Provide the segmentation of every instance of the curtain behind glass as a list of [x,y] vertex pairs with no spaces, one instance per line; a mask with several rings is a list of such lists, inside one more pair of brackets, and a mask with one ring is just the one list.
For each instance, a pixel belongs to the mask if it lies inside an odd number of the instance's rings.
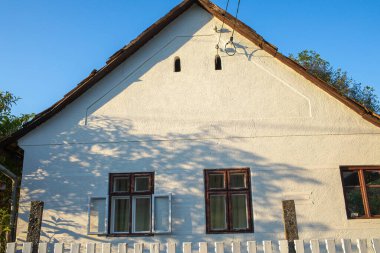
[[114,232],[129,232],[129,225],[130,203],[129,199],[114,199],[114,208],[115,206],[114,213]]
[[226,219],[226,196],[224,195],[210,195],[210,213],[211,225],[211,229],[216,230],[222,230],[227,228]]
[[231,195],[232,213],[232,228],[235,229],[239,229],[246,228],[248,227],[247,214],[247,195],[241,195],[233,194],[235,195]]
[[135,201],[135,232],[137,232],[150,231],[151,223],[150,211],[151,209],[151,199],[149,198],[143,197],[145,198],[136,198]]

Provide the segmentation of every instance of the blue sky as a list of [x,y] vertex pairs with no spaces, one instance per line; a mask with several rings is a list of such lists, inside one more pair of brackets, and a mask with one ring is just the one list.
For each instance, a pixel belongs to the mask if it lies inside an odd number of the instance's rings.
[[[55,1],[42,0],[26,1],[0,0],[0,90],[9,91],[22,98],[14,109],[14,114],[27,113],[37,113],[45,109],[60,99],[95,68],[99,69],[112,54],[133,39],[177,4],[181,0],[118,0],[108,1],[104,0],[80,1],[75,0]],[[254,29],[267,40],[278,47],[280,51],[286,55],[306,49],[314,49],[335,66],[346,70],[356,80],[375,87],[377,94],[380,98],[380,65],[378,61],[380,57],[380,1],[376,0],[359,1],[353,0],[286,0],[259,1],[255,0],[241,0],[239,18]],[[234,13],[237,0],[230,0],[229,12]],[[224,8],[226,0],[216,0],[213,2]]]

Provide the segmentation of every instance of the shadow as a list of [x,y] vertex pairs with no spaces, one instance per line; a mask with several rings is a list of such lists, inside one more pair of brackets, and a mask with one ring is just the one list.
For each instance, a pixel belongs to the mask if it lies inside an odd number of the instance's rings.
[[[162,61],[170,57],[190,40],[192,36],[178,36],[167,40],[156,50],[154,46],[143,51],[142,60],[131,59],[134,68],[125,67],[118,70],[121,77],[106,92],[96,93],[96,86],[93,89],[95,100],[85,101],[87,108],[85,117],[83,111],[71,113],[68,117],[62,116],[62,121],[49,126],[44,125],[40,127],[52,127],[57,134],[53,134],[52,143],[27,147],[28,164],[24,171],[19,219],[24,225],[19,226],[18,236],[20,241],[25,237],[28,218],[28,204],[33,200],[40,200],[45,202],[41,241],[48,242],[81,242],[85,241],[104,242],[123,242],[128,238],[128,243],[145,242],[189,241],[196,242],[203,241],[208,242],[242,240],[272,240],[284,238],[281,204],[283,191],[290,191],[321,186],[321,182],[313,176],[307,168],[286,163],[279,163],[271,157],[265,157],[257,152],[261,144],[254,138],[241,138],[233,135],[220,126],[220,122],[202,121],[197,118],[186,122],[175,118],[164,111],[146,111],[151,115],[139,115],[119,117],[98,113],[103,107],[120,94],[143,84],[143,75]],[[172,193],[172,234],[146,237],[114,237],[87,235],[88,196],[108,196],[108,173],[128,173],[130,172],[155,172],[154,193]],[[238,234],[205,234],[205,205],[203,169],[240,168],[249,167],[251,171],[252,193],[252,205],[254,216],[254,233]],[[300,228],[311,228],[316,232],[329,229],[329,223],[318,221],[308,221],[306,211],[314,209],[311,203],[307,208],[302,208],[298,215]],[[195,25],[189,25],[186,16],[176,22],[183,22],[188,29],[185,34],[194,34],[211,19],[209,15],[200,16]],[[250,135],[256,130],[253,122],[248,122],[246,127],[233,122],[228,122],[238,133],[241,127],[247,128]],[[244,46],[236,42],[237,48],[242,49],[249,60],[257,50],[251,52]],[[178,125],[176,132],[165,129],[166,125]],[[291,145],[284,145],[283,149],[289,152],[296,152]],[[137,104],[147,108],[148,104]],[[155,80],[160,80],[161,76],[157,76]],[[202,116],[202,111],[197,116]]]
[[[62,133],[72,145],[53,145],[46,149],[42,147],[34,147],[39,154],[39,168],[25,175],[23,183],[24,193],[19,205],[24,206],[33,200],[41,200],[45,202],[44,217],[41,240],[48,242],[95,241],[101,242],[123,240],[123,238],[111,238],[87,235],[87,202],[89,196],[106,196],[108,191],[108,173],[120,172],[134,172],[155,171],[155,193],[173,193],[172,212],[172,235],[157,235],[153,237],[138,237],[128,238],[129,242],[172,240],[181,241],[201,241],[212,242],[216,239],[230,241],[238,238],[242,240],[250,238],[254,235],[256,239],[276,239],[283,234],[281,199],[286,184],[301,187],[311,187],[322,183],[310,176],[305,168],[283,163],[271,163],[268,159],[252,152],[252,139],[220,139],[221,129],[210,131],[208,127],[201,129],[195,134],[168,134],[160,140],[148,140],[153,136],[133,135],[128,133],[133,130],[133,123],[125,124],[125,120],[120,121],[102,116],[102,127],[97,129],[84,126],[89,140],[99,138],[113,140],[118,138],[119,142],[94,143],[76,143],[75,132],[66,132]],[[250,167],[251,171],[252,191],[254,215],[261,218],[254,217],[254,234],[205,235],[204,181],[202,172],[206,168],[231,168],[233,167]],[[299,227],[312,227],[315,231],[328,229],[327,224],[302,222]],[[266,207],[279,208],[268,217]],[[128,136],[143,141],[123,141]],[[19,218],[26,222],[28,217],[22,213]],[[210,136],[207,140],[203,136]],[[303,214],[299,213],[301,220]]]

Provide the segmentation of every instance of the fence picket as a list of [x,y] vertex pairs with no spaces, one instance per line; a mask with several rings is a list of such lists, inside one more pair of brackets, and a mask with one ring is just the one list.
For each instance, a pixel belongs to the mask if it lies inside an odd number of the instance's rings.
[[257,252],[257,248],[256,241],[248,241],[247,244],[247,252],[250,253],[255,253]]
[[320,253],[320,249],[319,240],[313,239],[314,240],[310,240],[310,248],[312,252],[313,253]]
[[241,253],[240,241],[236,241],[231,243],[232,253]]
[[[343,253],[351,253],[356,252],[356,247],[358,248],[357,253],[368,253],[373,251],[368,248],[369,241],[366,239],[358,239],[354,240],[348,239],[341,239],[341,244]],[[289,253],[289,250],[293,251],[296,250],[296,253],[305,253],[305,246],[303,240],[294,240],[294,248],[289,246],[289,242],[286,240],[279,240],[278,245],[279,253]],[[327,253],[337,253],[337,247],[335,239],[326,239],[324,241]],[[319,239],[314,239],[310,241],[311,253],[321,253],[320,244]],[[273,245],[272,241],[262,241],[263,245],[263,253],[273,253],[278,251],[273,249]],[[22,249],[19,253],[33,253],[34,249],[33,243],[29,242],[22,243]],[[257,245],[257,241],[247,241],[247,253],[258,253]],[[231,253],[242,253],[241,245],[241,241],[233,241],[231,244]],[[380,238],[376,238],[371,240],[374,253],[380,253]],[[5,253],[17,253],[17,243],[7,243]],[[149,253],[160,253],[160,243],[149,243]],[[181,253],[192,253],[192,242],[182,242],[183,249]],[[215,253],[225,253],[224,242],[215,242]],[[70,249],[70,253],[81,253],[81,243],[72,243]],[[208,253],[208,242],[199,242],[199,249],[198,253]],[[38,253],[48,253],[48,243],[38,243]],[[54,243],[54,253],[64,253],[64,243]],[[86,253],[96,253],[96,243],[86,243]],[[102,243],[102,253],[112,253],[112,243]],[[168,242],[166,253],[176,253],[176,242]],[[128,253],[128,247],[127,243],[118,243],[118,253]],[[134,243],[134,253],[143,253],[143,243]],[[353,244],[355,244],[355,250],[352,249]],[[228,253],[230,250],[228,247]]]
[[62,247],[64,247],[63,243],[55,243],[54,246],[54,253],[63,253],[64,248]]
[[15,253],[16,251],[16,243],[7,243],[6,249],[6,253]]
[[135,243],[134,246],[134,253],[142,253],[143,249],[143,244],[141,243]]
[[215,253],[224,253],[224,243],[222,242],[215,242]]
[[93,243],[87,243],[86,246],[86,253],[95,253],[95,244]]
[[280,240],[279,243],[279,249],[280,253],[289,253],[289,248],[288,241],[286,240]]
[[39,243],[38,246],[38,253],[47,253],[47,243]]
[[352,253],[351,240],[349,239],[341,239],[343,252],[346,253]]
[[372,245],[375,253],[380,253],[380,239],[372,239]]
[[102,243],[102,253],[111,253],[111,244],[109,243]]
[[333,239],[327,239],[325,240],[326,248],[327,252],[330,253],[336,253],[336,251],[335,240]]
[[272,242],[270,241],[263,241],[263,249],[264,253],[272,253],[273,251],[272,246]]
[[150,253],[159,253],[159,243],[151,243],[150,246]]
[[200,242],[199,245],[199,253],[207,253],[208,251],[207,247],[207,243],[205,242]]
[[192,247],[192,243],[190,242],[184,242],[183,245],[183,253],[191,253]]
[[302,240],[294,240],[295,247],[296,253],[304,253],[305,251],[304,245],[304,241]]
[[72,243],[71,246],[70,253],[80,253],[80,244],[78,243]]
[[361,239],[357,239],[357,244],[358,252],[361,253],[368,253],[367,242],[367,240]]
[[23,243],[22,253],[23,252],[24,253],[32,253],[32,251],[33,243],[31,242],[27,242]]
[[176,251],[176,246],[175,242],[168,242],[167,245],[167,253],[175,253]]

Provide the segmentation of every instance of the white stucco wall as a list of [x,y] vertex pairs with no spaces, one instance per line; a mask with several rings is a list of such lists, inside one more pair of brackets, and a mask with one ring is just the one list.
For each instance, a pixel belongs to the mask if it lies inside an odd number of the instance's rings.
[[[19,143],[25,152],[17,235],[19,240],[25,240],[30,200],[41,200],[45,202],[41,241],[115,241],[142,242],[175,240],[182,241],[201,241],[258,239],[284,239],[281,200],[290,195],[305,196],[310,199],[296,201],[300,239],[328,237],[365,238],[380,236],[380,220],[347,220],[339,171],[340,165],[380,165],[380,129],[365,121],[356,113],[238,34],[234,37],[238,45],[238,53],[232,58],[221,52],[223,71],[214,71],[215,44],[219,38],[213,27],[221,22],[195,5],[166,28],[161,33],[95,86],[51,119],[21,139]],[[113,238],[86,235],[88,196],[106,196],[108,192],[108,173],[138,172],[155,171],[155,193],[173,192],[173,234],[149,237]],[[251,173],[255,233],[245,234],[205,235],[203,168],[250,167]],[[173,62],[175,55],[181,58],[182,69],[180,73],[173,73]],[[221,47],[229,40],[230,33],[223,33]]]

